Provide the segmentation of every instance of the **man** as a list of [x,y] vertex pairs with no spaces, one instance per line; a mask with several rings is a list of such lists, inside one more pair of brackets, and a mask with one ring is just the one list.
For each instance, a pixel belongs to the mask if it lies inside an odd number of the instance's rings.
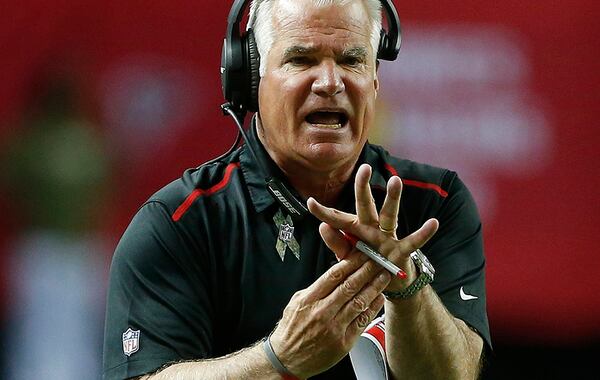
[[[485,306],[481,228],[476,209],[466,188],[453,172],[390,157],[383,149],[366,143],[372,126],[379,83],[376,74],[376,42],[379,37],[378,3],[370,0],[329,1],[307,0],[273,0],[254,3],[252,21],[262,59],[258,117],[252,126],[249,141],[272,172],[289,183],[300,198],[305,199],[312,215],[293,221],[268,193],[258,164],[246,145],[218,161],[191,171],[153,196],[139,211],[120,242],[112,263],[105,343],[105,380],[140,376],[145,379],[205,379],[354,378],[347,354],[369,322],[384,308],[386,321],[385,345],[390,376],[396,379],[471,379],[477,377],[484,341],[490,345]],[[343,232],[357,236],[407,272],[408,279],[395,278],[357,250],[344,238]],[[409,256],[421,246],[437,271],[433,285],[423,280],[424,268]],[[472,298],[458,296],[467,289]]]

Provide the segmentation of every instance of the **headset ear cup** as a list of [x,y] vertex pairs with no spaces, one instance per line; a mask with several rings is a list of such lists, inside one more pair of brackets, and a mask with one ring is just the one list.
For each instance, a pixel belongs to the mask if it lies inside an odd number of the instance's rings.
[[247,53],[248,87],[248,102],[247,107],[250,112],[258,112],[258,92],[260,80],[260,57],[253,32],[251,29],[247,31],[246,39],[247,47]]
[[380,33],[379,47],[378,48],[377,56],[379,59],[383,59],[387,56],[387,52],[389,43],[388,37],[385,31],[382,29]]

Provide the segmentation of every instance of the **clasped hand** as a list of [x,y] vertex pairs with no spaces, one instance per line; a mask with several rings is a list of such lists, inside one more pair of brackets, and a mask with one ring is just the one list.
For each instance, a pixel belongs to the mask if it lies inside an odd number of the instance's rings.
[[[357,172],[355,181],[356,215],[323,206],[311,197],[308,201],[308,207],[311,213],[323,222],[318,229],[325,243],[334,253],[339,261],[307,288],[296,292],[283,312],[283,317],[270,338],[275,352],[286,367],[298,377],[305,378],[322,372],[339,362],[350,350],[367,325],[379,312],[384,304],[383,290],[398,291],[409,285],[416,277],[416,271],[409,257],[411,252],[423,246],[437,231],[438,223],[434,218],[426,221],[419,230],[402,239],[397,239],[396,232],[402,185],[400,178],[395,176],[387,182],[387,193],[381,209],[378,214],[369,184],[371,169],[369,165],[363,163]],[[407,272],[408,279],[393,279],[389,273],[356,249],[345,239],[341,231],[353,234],[385,256]]]

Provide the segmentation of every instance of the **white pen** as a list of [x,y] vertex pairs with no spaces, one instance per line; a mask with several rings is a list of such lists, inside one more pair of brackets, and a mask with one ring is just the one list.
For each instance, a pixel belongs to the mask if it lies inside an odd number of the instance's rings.
[[348,241],[357,249],[365,254],[370,258],[387,270],[395,276],[403,279],[407,278],[407,274],[393,263],[374,249],[359,239],[355,236],[347,232],[341,231],[346,239]]

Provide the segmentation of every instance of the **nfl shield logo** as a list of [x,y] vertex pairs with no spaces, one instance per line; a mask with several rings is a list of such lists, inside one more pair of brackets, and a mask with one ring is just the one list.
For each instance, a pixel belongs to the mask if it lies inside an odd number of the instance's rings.
[[280,228],[279,239],[286,243],[292,240],[293,237],[294,227],[289,225],[290,224],[282,224]]
[[140,330],[134,330],[130,328],[122,335],[123,346],[123,350],[126,356],[130,356],[139,350],[139,344]]

